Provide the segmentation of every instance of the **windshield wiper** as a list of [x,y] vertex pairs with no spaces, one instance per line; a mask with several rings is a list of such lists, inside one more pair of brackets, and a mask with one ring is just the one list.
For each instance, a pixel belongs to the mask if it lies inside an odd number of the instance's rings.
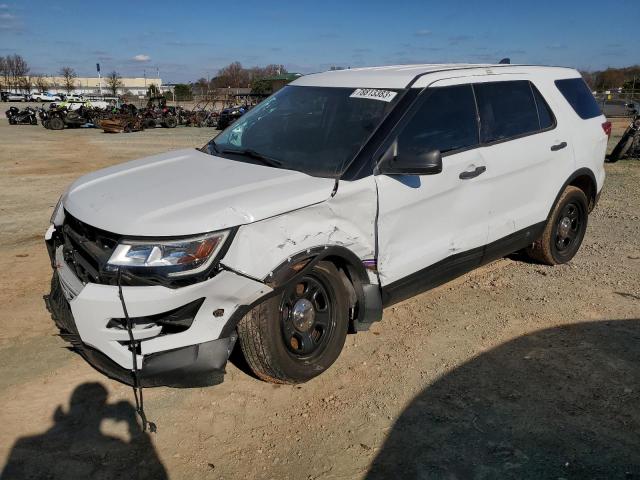
[[262,154],[252,149],[225,149],[220,153],[227,154],[233,154],[237,155],[244,156],[258,160],[269,166],[276,167],[282,166],[282,162],[276,159]]

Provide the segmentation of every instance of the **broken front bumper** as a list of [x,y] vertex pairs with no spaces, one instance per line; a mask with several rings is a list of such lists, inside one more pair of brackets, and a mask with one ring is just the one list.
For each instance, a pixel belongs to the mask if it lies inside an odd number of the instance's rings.
[[[140,345],[136,357],[142,385],[200,386],[218,383],[224,367],[236,340],[235,330],[224,331],[229,319],[272,290],[264,284],[228,271],[222,271],[206,281],[176,289],[159,286],[123,286],[122,291],[128,313],[133,322],[133,338]],[[88,362],[106,375],[128,384],[132,383],[132,354],[129,348],[129,334],[122,321],[125,316],[116,286],[81,282],[63,258],[61,246],[52,253],[55,269],[51,293],[47,298],[47,305],[63,335]],[[187,308],[191,312],[186,319],[177,317]]]

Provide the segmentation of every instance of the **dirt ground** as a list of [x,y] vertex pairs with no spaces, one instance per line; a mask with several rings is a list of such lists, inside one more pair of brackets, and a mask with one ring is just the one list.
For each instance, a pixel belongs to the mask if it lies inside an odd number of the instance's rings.
[[[523,478],[640,478],[640,161],[630,160],[607,165],[607,181],[600,203],[591,216],[586,239],[577,257],[566,266],[550,267],[529,263],[515,254],[394,307],[368,332],[349,336],[338,363],[318,378],[301,386],[278,386],[261,382],[248,374],[237,351],[222,386],[187,390],[160,388],[145,390],[146,413],[158,426],[156,434],[142,433],[133,411],[131,389],[102,376],[65,347],[44,307],[42,296],[47,293],[51,274],[42,238],[58,196],[75,177],[98,168],[170,149],[203,145],[215,130],[182,128],[113,135],[90,129],[48,131],[39,126],[10,126],[0,119],[0,253],[3,259],[0,280],[0,466],[7,466],[3,478],[139,478],[283,479],[420,478],[452,479]],[[613,132],[619,135],[625,123],[620,121]]]

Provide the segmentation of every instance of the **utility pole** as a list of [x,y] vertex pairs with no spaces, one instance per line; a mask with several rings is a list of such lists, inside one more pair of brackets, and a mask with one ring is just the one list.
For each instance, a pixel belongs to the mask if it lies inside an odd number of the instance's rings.
[[100,96],[102,96],[102,92],[101,77],[101,70],[100,65],[98,62],[96,65],[98,74],[99,82],[99,92]]

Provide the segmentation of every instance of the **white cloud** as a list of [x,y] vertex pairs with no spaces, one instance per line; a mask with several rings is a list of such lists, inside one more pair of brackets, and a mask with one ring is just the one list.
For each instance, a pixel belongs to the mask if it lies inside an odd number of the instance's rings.
[[430,36],[432,33],[432,31],[427,29],[422,29],[415,32],[416,37],[417,36]]
[[147,62],[150,60],[150,56],[142,54],[137,54],[139,55],[135,55],[132,59],[134,61],[144,63],[142,62]]

